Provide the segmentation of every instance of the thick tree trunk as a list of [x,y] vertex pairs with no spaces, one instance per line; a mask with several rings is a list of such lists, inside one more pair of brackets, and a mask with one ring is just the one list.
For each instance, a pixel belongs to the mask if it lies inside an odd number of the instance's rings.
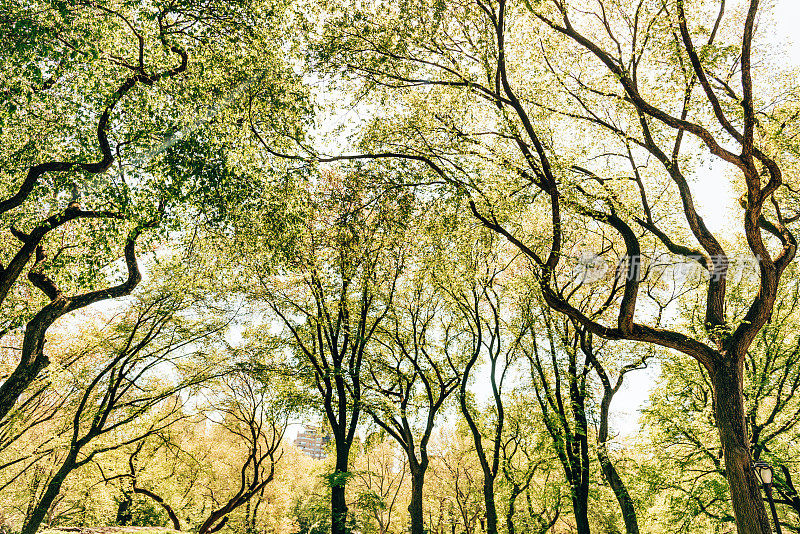
[[411,534],[425,534],[424,524],[423,503],[423,489],[425,472],[425,468],[418,466],[412,472],[411,500],[408,508],[411,524]]
[[486,518],[486,534],[498,534],[497,521],[497,517],[494,488],[494,478],[490,477],[486,477],[484,483],[485,514]]
[[119,501],[115,523],[117,526],[129,526],[132,519],[131,509],[132,499],[129,493],[125,492],[123,496],[123,500]]
[[573,493],[572,497],[573,509],[575,517],[577,533],[580,534],[590,534],[590,526],[588,518],[588,488],[582,484],[573,487]]
[[598,447],[597,456],[605,479],[612,489],[620,507],[623,517],[627,534],[639,534],[639,528],[633,501],[624,483],[619,475],[608,454],[605,443],[600,443]]
[[772,531],[757,479],[752,467],[752,460],[749,447],[749,437],[746,424],[743,388],[743,376],[742,359],[730,354],[716,362],[711,377],[714,390],[715,416],[724,456],[726,478],[729,484],[734,513],[739,534],[771,534]]
[[344,477],[348,471],[349,447],[345,446],[341,446],[338,442],[336,452],[337,458],[332,488],[331,489],[331,529],[332,534],[347,534],[347,519],[348,509],[346,501]]

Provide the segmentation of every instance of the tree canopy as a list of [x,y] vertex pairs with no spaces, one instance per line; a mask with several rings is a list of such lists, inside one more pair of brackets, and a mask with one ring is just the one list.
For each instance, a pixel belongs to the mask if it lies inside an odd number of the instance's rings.
[[[800,532],[798,446],[800,355],[796,244],[800,57],[787,56],[776,39],[775,4],[752,0],[374,0],[163,0],[0,1],[0,388],[0,531],[27,534],[58,528],[141,527],[234,533],[600,533]],[[771,484],[759,478],[766,466],[774,472]]]

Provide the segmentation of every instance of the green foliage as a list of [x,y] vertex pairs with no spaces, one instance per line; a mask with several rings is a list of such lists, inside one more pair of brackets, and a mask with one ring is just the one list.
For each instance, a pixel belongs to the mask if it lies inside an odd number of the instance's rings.
[[131,507],[131,526],[138,527],[165,527],[169,524],[169,520],[163,508],[150,499],[144,498],[135,498]]

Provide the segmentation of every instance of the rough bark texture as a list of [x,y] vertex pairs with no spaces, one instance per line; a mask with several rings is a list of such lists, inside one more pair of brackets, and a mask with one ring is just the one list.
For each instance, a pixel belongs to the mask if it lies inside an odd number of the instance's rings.
[[348,472],[349,445],[341,443],[337,440],[336,446],[337,446],[336,454],[337,458],[333,481],[334,481],[331,491],[331,524],[332,534],[347,534],[347,523],[348,507],[346,502],[345,489],[345,478]]
[[770,534],[772,530],[756,476],[753,470],[749,444],[749,436],[746,425],[743,389],[743,369],[741,359],[728,357],[717,361],[711,374],[712,383],[714,388],[715,416],[724,456],[725,470],[731,493],[731,498],[739,534]]
[[410,503],[408,507],[411,523],[411,534],[425,534],[423,511],[423,487],[424,483],[425,469],[418,466],[412,473],[412,482]]

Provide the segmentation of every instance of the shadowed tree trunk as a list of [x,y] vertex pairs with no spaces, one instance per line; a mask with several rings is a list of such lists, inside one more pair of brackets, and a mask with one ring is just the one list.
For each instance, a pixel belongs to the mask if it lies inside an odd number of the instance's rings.
[[542,348],[537,338],[537,329],[532,325],[530,350],[526,351],[530,366],[533,388],[542,412],[543,421],[551,439],[553,448],[560,462],[569,487],[576,527],[579,534],[590,534],[588,507],[590,476],[588,425],[586,414],[586,380],[591,366],[589,356],[585,354],[582,363],[579,359],[580,336],[568,319],[564,319],[558,325],[545,308],[542,312],[545,325],[547,349]]
[[612,489],[619,504],[625,525],[627,534],[639,534],[639,530],[635,506],[627,488],[611,459],[607,447],[609,436],[609,413],[613,398],[622,386],[625,375],[629,372],[646,367],[647,355],[642,358],[638,362],[624,366],[620,370],[616,381],[613,386],[605,369],[598,358],[593,345],[592,335],[578,326],[578,332],[582,352],[588,357],[591,364],[600,379],[603,390],[603,396],[600,407],[600,419],[597,438],[598,445],[597,454],[604,478]]
[[425,476],[429,465],[428,444],[435,426],[436,417],[447,399],[459,386],[459,374],[453,361],[452,328],[441,316],[445,311],[441,305],[440,295],[430,292],[426,284],[431,282],[426,277],[425,282],[415,287],[406,294],[398,296],[392,315],[386,321],[377,338],[388,354],[383,354],[371,364],[369,386],[385,403],[366,407],[374,421],[398,443],[407,456],[411,480],[411,494],[408,508],[411,525],[411,534],[425,534],[423,499]]

